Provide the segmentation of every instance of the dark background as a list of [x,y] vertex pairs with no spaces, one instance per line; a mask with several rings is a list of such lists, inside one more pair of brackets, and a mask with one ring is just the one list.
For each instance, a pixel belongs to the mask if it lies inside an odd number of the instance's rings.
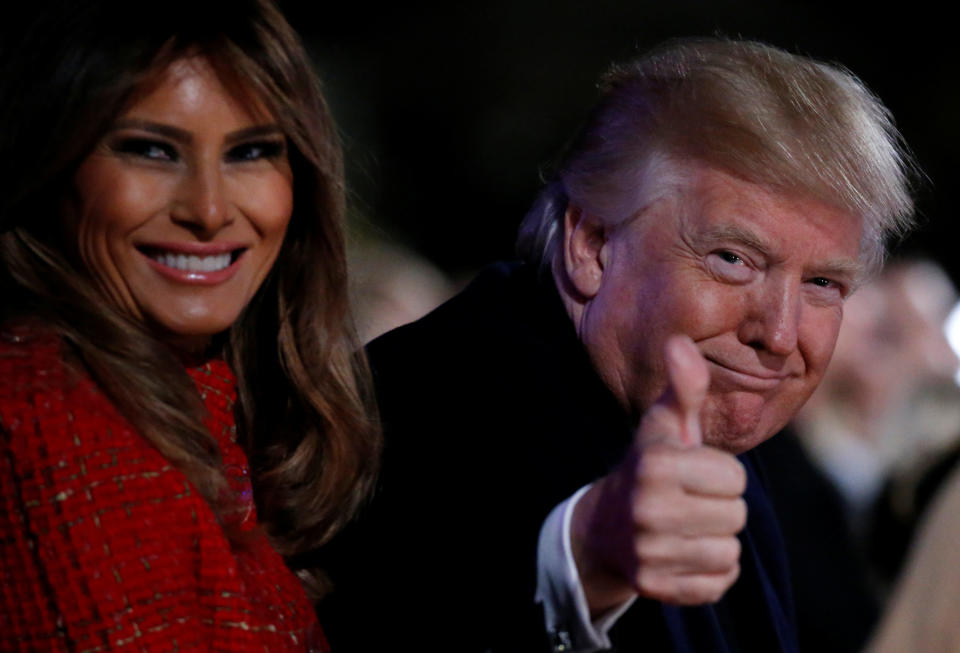
[[928,178],[917,196],[924,227],[899,248],[901,252],[930,254],[946,266],[955,282],[960,278],[960,261],[955,255],[952,222],[958,164],[953,149],[960,144],[957,29],[948,9],[920,3],[901,4],[897,10],[882,12],[877,5],[836,2],[791,2],[666,0],[661,2],[490,0],[484,3],[422,2],[399,4],[281,2],[281,6],[306,41],[319,66],[345,142],[355,233],[376,234],[412,247],[456,277],[463,278],[488,261],[511,256],[514,231],[539,186],[539,173],[573,132],[595,98],[597,77],[610,63],[630,57],[669,37],[719,34],[755,39],[847,66],[887,103]]

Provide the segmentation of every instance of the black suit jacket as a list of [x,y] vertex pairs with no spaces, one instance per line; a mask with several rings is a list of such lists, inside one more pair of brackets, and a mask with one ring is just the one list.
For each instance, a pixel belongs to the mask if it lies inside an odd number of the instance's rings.
[[[325,551],[322,560],[338,588],[319,613],[336,652],[385,650],[389,647],[452,651],[547,651],[541,610],[534,604],[537,534],[549,511],[583,485],[607,473],[621,460],[632,439],[632,426],[611,393],[597,377],[550,280],[528,266],[500,264],[485,270],[465,291],[423,319],[385,335],[368,346],[386,437],[383,473],[378,492],[366,513]],[[744,537],[743,577],[718,606],[679,608],[638,600],[614,629],[614,641],[622,650],[663,651],[756,652],[794,651],[791,608],[778,531],[755,470],[748,455],[750,521]]]

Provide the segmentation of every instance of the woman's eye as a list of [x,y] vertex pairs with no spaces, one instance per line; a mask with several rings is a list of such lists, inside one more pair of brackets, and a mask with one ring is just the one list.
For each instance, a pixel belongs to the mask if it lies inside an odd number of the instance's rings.
[[229,150],[226,157],[230,161],[252,161],[264,159],[273,159],[282,156],[285,152],[285,142],[278,140],[276,141],[268,141],[245,143],[234,147]]
[[120,153],[157,161],[177,161],[179,158],[175,149],[168,144],[162,142],[145,139],[132,139],[124,139],[114,145],[113,149]]

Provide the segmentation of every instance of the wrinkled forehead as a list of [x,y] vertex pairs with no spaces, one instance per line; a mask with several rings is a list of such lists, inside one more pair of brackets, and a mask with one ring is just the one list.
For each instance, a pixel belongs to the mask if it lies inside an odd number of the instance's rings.
[[813,217],[806,211],[805,207],[820,207],[818,214],[825,215],[834,223],[836,231],[855,231],[859,234],[856,251],[851,254],[859,268],[858,278],[862,280],[878,272],[884,256],[885,246],[883,237],[876,227],[877,221],[873,216],[865,215],[862,205],[851,205],[848,199],[836,193],[826,184],[807,184],[816,174],[800,176],[787,182],[762,177],[758,178],[745,175],[735,170],[719,169],[728,176],[763,190],[767,195],[781,205],[792,205],[799,208],[792,215],[799,221]]
[[[834,197],[825,197],[802,187],[784,186],[750,178],[697,160],[689,160],[673,164],[661,185],[682,197],[685,216],[701,215],[719,235],[729,236],[763,251],[787,248],[822,251],[845,276],[857,278],[858,282],[871,271],[875,246],[868,229],[869,224],[860,213],[846,206]],[[758,230],[754,226],[762,223],[766,228]]]

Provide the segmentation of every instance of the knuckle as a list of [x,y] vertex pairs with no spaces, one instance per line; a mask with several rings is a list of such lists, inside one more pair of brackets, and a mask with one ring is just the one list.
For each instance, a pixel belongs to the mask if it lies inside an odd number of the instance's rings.
[[666,546],[663,538],[659,536],[648,534],[643,534],[636,537],[634,543],[634,551],[637,557],[639,564],[643,565],[652,566],[662,565],[671,559],[671,551],[669,546]]
[[677,478],[678,470],[677,451],[669,445],[661,443],[656,443],[645,448],[641,455],[638,467],[638,479],[649,481],[667,481]]
[[731,453],[715,447],[702,447],[701,451],[703,463],[716,471],[717,475],[723,479],[725,484],[731,493],[741,494],[746,490],[747,477],[744,465]]
[[741,554],[741,543],[735,536],[728,538],[723,538],[719,544],[718,551],[718,558],[719,566],[725,569],[731,568],[737,565]]
[[746,491],[747,483],[747,475],[744,465],[735,457],[731,457],[734,464],[732,471],[734,487],[737,494],[742,494]]
[[658,586],[658,575],[646,568],[640,566],[634,576],[634,589],[643,596],[650,597],[655,597]]
[[645,569],[641,569],[636,576],[635,590],[641,595],[645,597],[668,602],[676,600],[677,592],[675,585],[675,579],[670,575]]
[[715,603],[721,599],[729,586],[724,583],[717,583],[706,589],[705,592],[704,602],[711,603]]
[[746,526],[748,515],[748,511],[746,501],[741,497],[736,499],[735,518],[735,528],[736,532],[741,531]]
[[726,574],[738,565],[741,549],[739,541],[734,537],[719,537],[700,542],[697,548],[691,554],[691,558],[696,561],[698,570],[704,573],[715,574]]
[[718,470],[723,474],[731,492],[741,494],[745,491],[747,482],[746,470],[742,463],[732,454],[728,452],[720,450],[714,450],[718,457],[717,462]]
[[724,589],[725,592],[728,589],[736,582],[739,577],[740,573],[740,566],[738,562],[731,571],[727,577],[726,583]]
[[633,514],[635,525],[642,530],[657,532],[674,531],[676,519],[671,502],[660,493],[649,492],[641,495],[634,503]]
[[686,605],[692,605],[715,602],[724,593],[713,579],[705,579],[701,576],[688,579],[677,587],[677,601]]
[[735,574],[730,574],[718,577],[709,577],[699,589],[701,590],[701,601],[705,603],[713,603],[719,601],[734,583],[739,573]]
[[659,521],[660,517],[660,509],[657,501],[645,493],[641,493],[640,496],[636,497],[633,504],[633,516],[635,525],[642,529],[648,530],[652,530]]

